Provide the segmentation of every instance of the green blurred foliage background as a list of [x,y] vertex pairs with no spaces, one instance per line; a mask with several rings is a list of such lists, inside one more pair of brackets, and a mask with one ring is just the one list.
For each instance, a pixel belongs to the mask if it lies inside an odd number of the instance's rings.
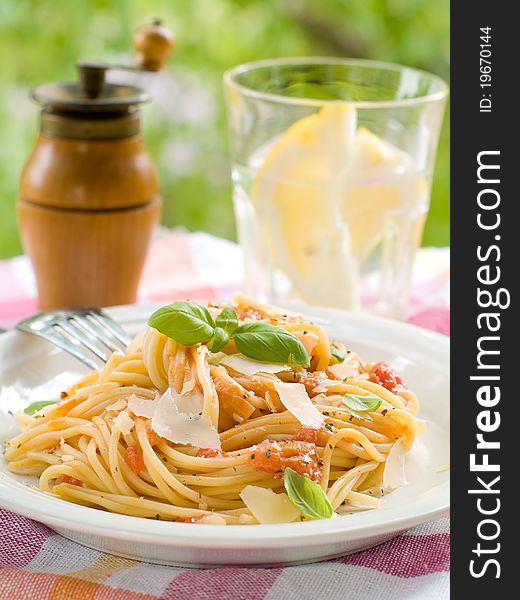
[[[226,123],[222,89],[222,74],[225,69],[243,62],[264,58],[309,55],[362,57],[396,62],[429,70],[446,79],[449,73],[449,0],[176,0],[0,0],[0,94],[0,257],[8,257],[22,252],[17,232],[15,204],[19,174],[35,140],[38,124],[38,111],[28,98],[28,89],[43,82],[75,79],[75,61],[79,59],[101,59],[116,62],[129,61],[132,55],[131,38],[136,26],[160,16],[175,33],[177,48],[166,72],[152,78],[146,74],[140,82],[148,87],[155,99],[145,110],[145,138],[158,168],[164,200],[163,222],[169,226],[183,226],[190,230],[203,230],[235,240],[230,185]],[[449,244],[449,117],[447,113],[440,142],[432,195],[432,204],[423,243],[428,246]]]

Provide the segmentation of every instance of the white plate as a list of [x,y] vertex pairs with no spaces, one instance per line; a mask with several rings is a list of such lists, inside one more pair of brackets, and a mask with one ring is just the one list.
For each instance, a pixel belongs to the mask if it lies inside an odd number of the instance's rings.
[[[13,475],[7,471],[5,458],[0,457],[0,506],[43,523],[66,537],[90,547],[130,558],[169,565],[200,566],[230,564],[292,564],[329,559],[376,545],[411,527],[447,514],[449,507],[449,472],[444,468],[449,462],[449,342],[445,337],[402,323],[334,310],[313,308],[304,311],[309,318],[323,325],[329,334],[357,351],[367,360],[388,359],[402,374],[421,401],[420,416],[428,420],[428,428],[407,458],[408,485],[386,496],[382,508],[327,520],[276,525],[234,526],[217,526],[155,521],[110,513],[77,505],[45,495],[34,489],[35,479]],[[0,336],[0,443],[16,431],[14,420],[6,412],[18,410],[33,401],[51,397],[84,372],[80,363],[44,341],[28,334],[10,332]],[[137,331],[154,308],[149,305],[111,308],[110,312],[131,334]]]

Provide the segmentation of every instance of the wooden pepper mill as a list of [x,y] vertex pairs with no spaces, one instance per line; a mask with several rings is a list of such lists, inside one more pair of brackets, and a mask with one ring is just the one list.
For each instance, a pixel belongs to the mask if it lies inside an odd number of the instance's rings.
[[26,164],[21,177],[18,204],[18,217],[23,245],[33,264],[37,283],[39,307],[44,310],[60,308],[99,307],[135,302],[139,281],[154,226],[158,223],[161,203],[156,172],[143,144],[139,105],[149,98],[138,86],[106,84],[105,75],[108,69],[160,70],[173,46],[172,33],[157,22],[140,28],[133,37],[137,54],[133,66],[116,66],[94,63],[78,63],[79,83],[49,83],[34,89],[31,96],[42,106],[40,132],[36,145]]

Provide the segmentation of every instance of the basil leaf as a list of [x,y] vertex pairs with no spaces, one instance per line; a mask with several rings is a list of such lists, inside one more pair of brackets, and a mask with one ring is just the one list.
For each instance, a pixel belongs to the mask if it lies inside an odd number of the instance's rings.
[[343,403],[349,408],[355,411],[360,412],[372,412],[377,410],[380,406],[382,402],[379,398],[372,396],[365,396],[349,394],[345,394],[343,398]]
[[213,335],[215,324],[212,316],[207,308],[191,302],[181,301],[160,308],[151,315],[148,321],[148,325],[185,346],[189,346],[208,341]]
[[32,403],[24,409],[24,413],[31,415],[36,412],[47,406],[55,404],[59,401],[57,400],[44,400],[42,401],[37,401]]
[[338,362],[343,362],[345,359],[345,354],[341,352],[338,348],[331,344],[330,348],[331,356],[335,358]]
[[216,320],[216,326],[222,328],[227,334],[232,335],[238,330],[239,322],[238,317],[236,312],[230,304],[219,314]]
[[315,483],[310,479],[301,475],[289,467],[286,467],[284,471],[284,485],[289,498],[295,506],[299,508],[305,516],[315,519],[331,518],[333,512],[332,506],[329,499],[319,484]]
[[222,350],[226,345],[229,341],[229,335],[221,327],[216,327],[213,332],[213,336],[208,344],[208,349],[212,352],[216,353]]
[[275,363],[282,363],[292,365],[307,365],[310,361],[307,351],[298,339],[292,334],[281,328],[263,322],[253,322],[240,325],[234,336],[235,343],[239,352],[248,357],[259,361]]

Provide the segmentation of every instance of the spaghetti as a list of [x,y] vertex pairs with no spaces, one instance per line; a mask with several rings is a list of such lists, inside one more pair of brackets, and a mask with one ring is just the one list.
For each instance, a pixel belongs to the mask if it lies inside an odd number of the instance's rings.
[[[425,425],[417,418],[418,400],[388,363],[366,363],[339,343],[331,343],[321,327],[296,314],[289,314],[237,294],[232,307],[240,323],[267,323],[288,332],[302,344],[309,356],[309,365],[269,364],[243,358],[231,336],[222,351],[212,353],[205,342],[186,346],[148,325],[122,355],[114,354],[104,367],[92,372],[62,394],[61,400],[31,415],[17,414],[23,432],[10,440],[5,453],[11,472],[38,476],[40,490],[71,502],[127,515],[173,521],[224,524],[248,524],[310,519],[308,512],[300,509],[284,486],[286,469],[317,484],[336,513],[379,507],[383,493],[404,484],[402,460]],[[210,304],[207,311],[216,316],[222,308]]]

